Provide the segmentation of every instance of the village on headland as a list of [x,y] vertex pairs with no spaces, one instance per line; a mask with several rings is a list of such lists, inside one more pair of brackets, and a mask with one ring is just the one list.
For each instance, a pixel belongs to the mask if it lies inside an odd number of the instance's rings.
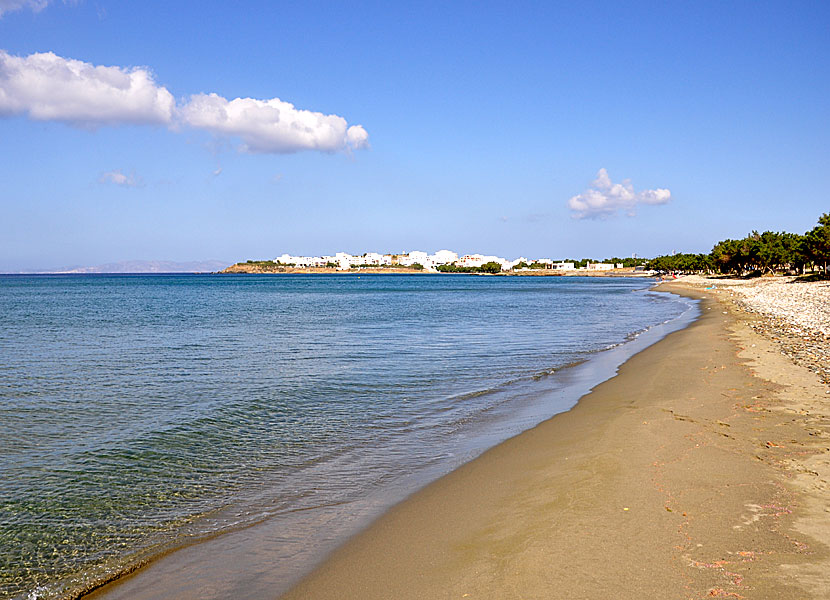
[[523,257],[510,260],[497,256],[477,254],[462,255],[450,250],[440,250],[432,254],[420,251],[397,254],[382,254],[371,252],[356,255],[340,252],[330,256],[297,256],[285,254],[271,260],[251,260],[237,263],[218,272],[223,274],[240,273],[340,273],[357,272],[380,273],[469,273],[503,275],[653,276],[665,273],[750,276],[797,275],[827,278],[830,261],[830,212],[820,216],[815,227],[803,234],[768,231],[753,231],[741,239],[728,239],[717,242],[709,253],[677,253],[649,258],[634,256],[622,259],[617,257],[596,261],[588,258],[557,261],[547,258],[530,259]]
[[237,263],[219,272],[222,273],[327,273],[338,272],[397,273],[467,273],[533,275],[578,275],[646,274],[645,259],[630,258],[624,259],[614,258],[595,263],[589,259],[557,261],[547,258],[532,259],[521,257],[511,260],[492,255],[472,254],[460,255],[452,250],[440,250],[432,254],[417,250],[398,254],[383,254],[371,252],[355,255],[340,251],[334,255],[312,256],[299,256],[284,254],[272,260],[249,261]]

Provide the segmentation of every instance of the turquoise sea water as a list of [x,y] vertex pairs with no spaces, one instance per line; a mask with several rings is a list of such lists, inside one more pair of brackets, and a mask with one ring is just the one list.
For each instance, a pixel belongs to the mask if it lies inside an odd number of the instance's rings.
[[[479,453],[483,448],[570,406],[557,403],[555,391],[567,386],[567,368],[689,310],[689,302],[648,290],[648,280],[600,278],[354,275],[227,276],[195,275],[0,276],[0,598],[70,598],[136,563],[174,547],[302,509],[311,511],[354,501],[418,479],[418,473],[441,473]],[[284,530],[285,545],[304,544],[313,532]]]

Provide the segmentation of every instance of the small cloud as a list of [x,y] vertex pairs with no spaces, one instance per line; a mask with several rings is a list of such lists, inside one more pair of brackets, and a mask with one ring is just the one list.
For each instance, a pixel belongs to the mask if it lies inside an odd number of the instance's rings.
[[573,213],[572,217],[578,219],[588,218],[593,219],[601,219],[616,215],[620,211],[625,212],[627,216],[635,216],[637,205],[657,205],[669,203],[671,196],[670,190],[661,188],[635,192],[632,183],[628,178],[620,183],[612,183],[606,169],[601,168],[588,190],[569,199],[568,205]]
[[133,173],[129,175],[123,174],[121,170],[113,170],[102,174],[99,178],[99,183],[109,183],[124,187],[139,187],[143,186],[143,179],[137,176]]
[[27,7],[31,9],[34,12],[39,12],[45,8],[49,4],[49,0],[0,0],[0,17],[7,13],[17,11]]
[[222,172],[223,170],[221,166],[220,166],[212,172],[212,174],[214,177],[219,176]]

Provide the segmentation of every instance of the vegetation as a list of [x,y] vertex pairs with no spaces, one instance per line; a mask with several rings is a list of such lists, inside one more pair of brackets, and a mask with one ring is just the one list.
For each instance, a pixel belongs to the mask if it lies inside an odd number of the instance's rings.
[[646,265],[650,259],[642,258],[636,258],[632,257],[624,258],[614,257],[612,258],[603,260],[602,262],[612,264],[622,264],[623,268],[633,268],[637,266]]
[[588,263],[598,262],[590,258],[576,259],[569,258],[562,261],[567,263],[571,262],[574,263],[574,267],[577,269],[586,267]]
[[807,258],[815,264],[821,264],[824,274],[827,275],[827,267],[830,260],[830,213],[826,213],[821,216],[818,221],[818,225],[804,235],[804,248]]
[[278,261],[268,260],[261,260],[257,261],[253,260],[247,260],[245,264],[251,265],[265,269],[276,268],[284,265]]
[[493,261],[482,264],[480,267],[468,267],[458,266],[454,264],[449,264],[439,265],[435,268],[440,272],[445,273],[489,273],[494,274],[502,271],[500,263]]
[[709,254],[677,254],[669,256],[660,256],[648,261],[647,268],[659,271],[724,273],[741,276],[750,275],[773,274],[777,272],[804,273],[807,269],[818,270],[827,277],[827,266],[830,261],[830,213],[821,216],[816,227],[802,235],[786,232],[754,231],[745,237],[737,240],[729,239],[718,242]]
[[525,269],[538,270],[549,268],[546,264],[534,261],[529,264],[523,261],[521,261],[514,266],[513,270]]
[[669,256],[660,256],[646,262],[646,268],[650,270],[670,272],[712,272],[712,264],[710,255],[702,254],[677,254]]

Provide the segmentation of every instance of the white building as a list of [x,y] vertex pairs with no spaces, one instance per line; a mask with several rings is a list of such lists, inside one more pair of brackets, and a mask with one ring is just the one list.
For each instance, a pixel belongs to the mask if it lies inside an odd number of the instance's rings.
[[479,254],[473,254],[471,255],[464,255],[456,261],[457,266],[462,267],[479,267],[484,264],[484,256]]
[[[435,271],[439,265],[455,264],[460,267],[479,267],[490,262],[497,262],[503,271],[511,270],[521,263],[529,264],[538,263],[550,269],[565,270],[573,270],[576,266],[571,262],[554,263],[551,259],[544,258],[532,260],[522,256],[511,261],[492,255],[470,254],[459,257],[457,253],[443,248],[431,255],[418,250],[398,255],[369,252],[358,255],[340,252],[333,256],[297,256],[284,254],[274,260],[282,264],[295,266],[299,268],[312,267],[325,267],[333,263],[341,270],[347,270],[362,266],[380,267],[397,265],[408,267],[419,264],[429,271]],[[621,268],[622,265],[615,265],[600,263],[589,263],[586,269],[593,270],[608,270],[614,268]]]
[[368,252],[363,255],[363,260],[360,264],[375,266],[387,265],[391,265],[391,256],[386,255],[382,255],[378,253],[372,252]]
[[458,259],[458,254],[452,251],[448,250],[439,250],[434,254],[429,257],[432,263],[436,266],[446,264],[450,264],[455,263]]
[[602,271],[611,270],[615,268],[615,264],[605,263],[586,263],[586,269],[593,271]]
[[456,262],[457,266],[464,267],[480,267],[486,263],[493,262],[500,264],[503,271],[511,269],[511,263],[505,259],[500,257],[489,255],[473,254],[471,255],[464,255]]
[[295,256],[287,254],[284,254],[274,260],[277,262],[287,265],[292,265],[300,268],[313,267],[325,267],[330,262],[334,262],[333,257],[327,256],[318,256],[314,257],[310,256]]
[[516,268],[520,264],[525,262],[525,265],[529,265],[533,262],[525,257],[520,257],[512,261],[506,261],[503,265],[503,270],[512,270]]
[[412,251],[407,254],[398,256],[398,264],[402,266],[411,266],[415,264],[419,264],[430,270],[434,269],[434,264],[427,253],[422,251]]
[[338,270],[348,270],[354,266],[357,266],[362,263],[361,261],[362,257],[354,256],[344,252],[337,252],[335,256],[335,261],[338,265]]

